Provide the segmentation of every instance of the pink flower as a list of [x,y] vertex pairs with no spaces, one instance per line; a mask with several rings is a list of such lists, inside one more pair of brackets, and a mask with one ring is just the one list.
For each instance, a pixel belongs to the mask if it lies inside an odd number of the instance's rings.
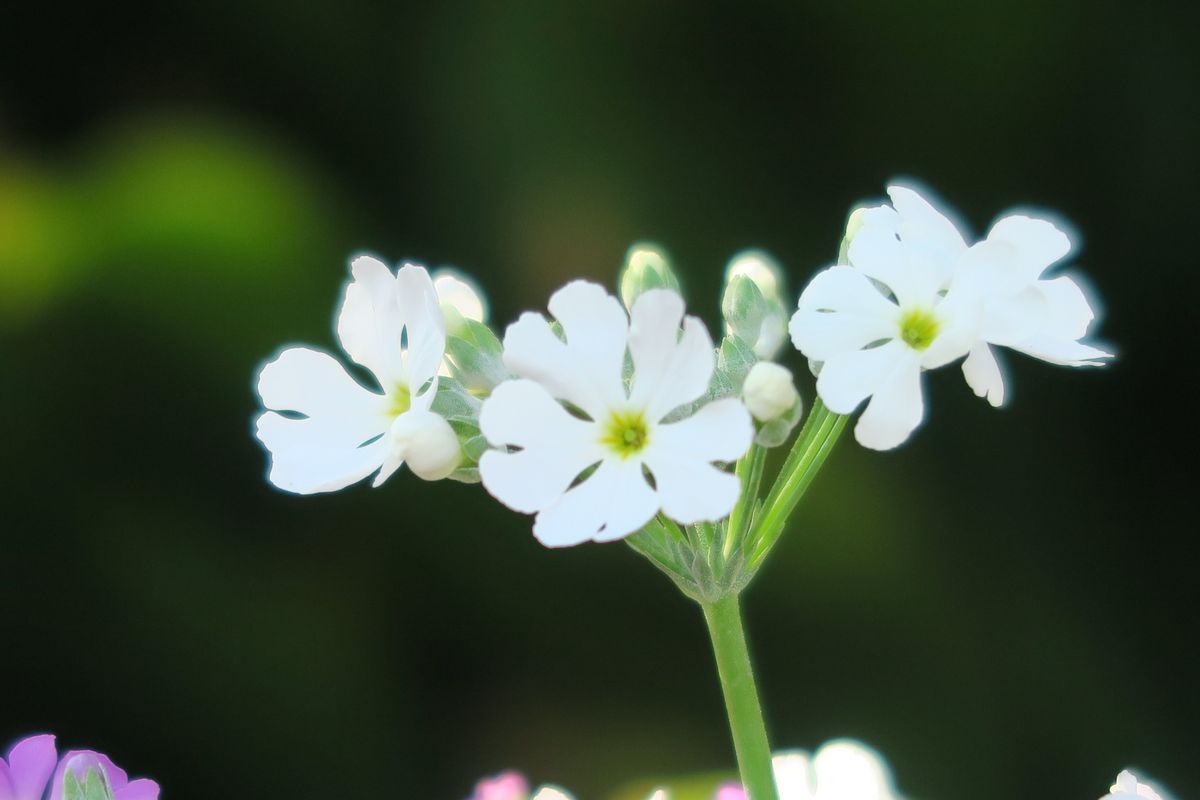
[[158,784],[148,779],[129,780],[126,772],[118,767],[105,755],[91,751],[69,751],[59,760],[53,735],[40,735],[29,737],[17,743],[9,752],[7,758],[0,758],[0,800],[43,800],[49,787],[49,800],[62,800],[64,780],[68,771],[82,780],[90,770],[102,772],[113,792],[113,800],[158,800],[160,790]]

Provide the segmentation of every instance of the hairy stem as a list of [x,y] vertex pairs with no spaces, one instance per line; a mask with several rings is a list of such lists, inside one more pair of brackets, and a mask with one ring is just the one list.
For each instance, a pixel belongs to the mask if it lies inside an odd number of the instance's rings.
[[755,681],[746,642],[738,596],[731,594],[714,602],[702,604],[714,652],[742,782],[751,800],[778,800],[771,763],[771,755]]

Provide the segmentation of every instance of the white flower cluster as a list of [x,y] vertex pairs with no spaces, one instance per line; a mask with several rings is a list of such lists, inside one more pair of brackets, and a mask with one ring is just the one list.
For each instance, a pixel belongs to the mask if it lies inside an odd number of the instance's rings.
[[859,443],[872,449],[891,449],[904,442],[925,417],[920,374],[966,356],[962,370],[971,389],[997,407],[1004,402],[1004,381],[992,347],[1007,347],[1057,365],[1097,366],[1112,354],[1081,342],[1095,315],[1080,286],[1068,276],[1045,278],[1044,272],[1067,255],[1071,246],[1068,236],[1050,221],[1017,214],[1000,218],[982,241],[968,245],[958,227],[917,192],[896,184],[887,189],[893,204],[860,209],[851,216],[839,264],[820,272],[802,293],[790,326],[793,343],[818,370],[817,392],[833,412],[847,415],[870,398],[854,432]]
[[788,333],[817,373],[816,393],[834,414],[846,416],[867,400],[854,432],[863,446],[884,450],[903,443],[925,416],[920,373],[964,357],[963,374],[976,393],[998,406],[1004,400],[1004,381],[993,348],[1004,347],[1067,366],[1098,365],[1111,354],[1081,342],[1095,314],[1073,279],[1044,273],[1071,250],[1067,236],[1048,220],[1013,214],[998,221],[983,240],[969,245],[955,225],[913,189],[891,186],[891,202],[852,213],[838,264],[819,272],[803,291],[790,322],[782,269],[760,250],[741,253],[729,263],[721,307],[725,334],[717,348],[701,320],[686,315],[679,282],[661,250],[637,244],[628,253],[618,298],[594,282],[574,281],[552,294],[549,316],[529,311],[508,327],[501,341],[486,324],[486,302],[463,275],[405,264],[395,273],[373,256],[355,257],[335,328],[349,359],[370,372],[376,385],[367,389],[330,355],[307,347],[288,347],[262,368],[257,385],[265,411],[257,420],[257,435],[273,456],[269,479],[281,489],[303,494],[333,491],[373,475],[377,487],[404,464],[420,478],[477,481],[509,508],[536,516],[533,533],[548,547],[618,539],[642,529],[659,515],[686,527],[720,521],[735,511],[743,481],[729,468],[752,449],[781,446],[801,419],[802,405],[789,369],[772,362]]

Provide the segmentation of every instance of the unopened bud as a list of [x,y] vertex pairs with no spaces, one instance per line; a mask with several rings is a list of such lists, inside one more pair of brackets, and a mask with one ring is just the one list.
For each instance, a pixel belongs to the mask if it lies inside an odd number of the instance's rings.
[[622,301],[627,309],[631,309],[637,297],[648,290],[656,288],[667,288],[680,292],[680,285],[664,252],[655,246],[646,244],[635,244],[628,251],[619,282],[619,289]]
[[462,460],[462,449],[455,431],[443,417],[433,412],[413,409],[397,417],[392,425],[390,434],[393,449],[415,475],[422,479],[430,481],[446,478],[457,469]]
[[766,301],[770,302],[780,302],[783,288],[783,273],[777,262],[766,252],[759,250],[748,250],[734,256],[726,268],[726,286],[737,277],[744,275],[753,281]]
[[473,280],[451,268],[442,268],[433,273],[433,284],[448,327],[452,330],[459,326],[461,319],[468,319],[484,323],[487,316],[487,306],[482,293]]
[[861,229],[866,219],[866,215],[869,209],[865,207],[860,207],[853,210],[848,217],[844,236],[839,248],[838,265],[844,265],[848,264],[848,252],[850,244],[854,237]]
[[747,408],[754,417],[761,422],[767,422],[782,416],[794,407],[799,398],[791,372],[783,366],[772,362],[760,361],[751,368],[743,384],[742,399]]

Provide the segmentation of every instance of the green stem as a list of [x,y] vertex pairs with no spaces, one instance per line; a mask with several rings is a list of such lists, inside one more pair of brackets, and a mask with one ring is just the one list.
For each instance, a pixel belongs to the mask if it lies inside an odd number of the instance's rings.
[[749,558],[750,569],[757,568],[780,536],[789,516],[831,452],[846,424],[848,416],[833,413],[818,399],[764,503],[762,512],[756,522],[749,538],[756,544]]
[[744,632],[738,596],[732,594],[714,602],[702,604],[714,652],[742,782],[750,800],[778,800],[772,769],[770,750]]

